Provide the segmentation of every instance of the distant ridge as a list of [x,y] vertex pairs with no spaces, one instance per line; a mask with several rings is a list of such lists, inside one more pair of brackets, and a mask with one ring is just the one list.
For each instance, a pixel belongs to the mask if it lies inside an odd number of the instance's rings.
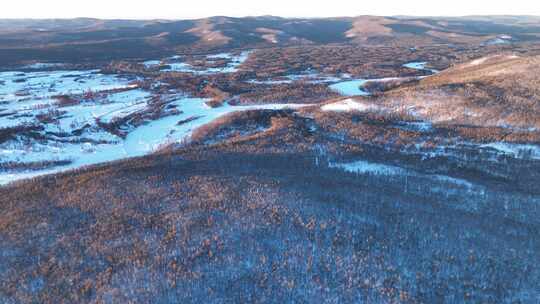
[[45,61],[87,61],[149,57],[161,54],[199,52],[244,48],[262,48],[280,46],[312,45],[333,43],[372,46],[388,45],[411,47],[421,45],[444,44],[473,44],[480,45],[501,35],[512,36],[512,42],[532,42],[540,40],[540,17],[530,16],[479,16],[457,17],[368,16],[323,18],[285,18],[274,16],[264,16],[235,18],[223,16],[215,16],[210,18],[187,20],[105,20],[89,18],[63,19],[0,19],[0,65],[32,60]]

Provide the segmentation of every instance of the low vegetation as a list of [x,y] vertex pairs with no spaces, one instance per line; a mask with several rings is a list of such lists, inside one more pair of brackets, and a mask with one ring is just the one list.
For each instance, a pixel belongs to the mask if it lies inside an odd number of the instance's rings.
[[[0,128],[0,174],[36,174],[64,168],[92,156],[100,161],[95,148],[117,144],[115,159],[120,159],[131,148],[146,145],[150,154],[37,177],[0,186],[0,303],[286,303],[290,302],[435,303],[536,303],[540,296],[540,238],[540,90],[540,50],[537,43],[540,21],[534,17],[484,19],[479,17],[445,19],[367,17],[289,20],[275,17],[234,18],[220,17],[189,21],[134,21],[56,20],[74,30],[64,32],[43,21],[10,21],[12,32],[0,32],[0,64],[34,63],[40,60],[66,62],[65,69],[102,69],[98,78],[93,71],[83,71],[84,77],[121,89],[85,90],[76,94],[58,92],[34,106],[26,116],[35,122]],[[0,122],[12,123],[17,114],[8,107],[21,108],[33,98],[31,90],[20,90],[0,103]],[[375,78],[400,77],[363,83],[368,96],[342,96],[328,87],[333,82]],[[78,159],[38,159],[44,146],[55,156],[65,143],[78,143],[70,151],[82,151]],[[246,61],[227,72],[207,73],[208,69],[230,67],[231,57],[221,51],[237,54],[246,49],[253,49]],[[178,55],[197,72],[167,70]],[[73,120],[69,129],[55,128],[65,116],[81,114],[82,122]],[[154,124],[153,130],[125,145],[132,132]],[[13,82],[28,81],[32,68],[26,66]],[[31,161],[1,160],[10,153],[21,153]],[[427,62],[427,70],[404,67],[409,62]],[[504,43],[494,44],[501,30],[513,37]],[[93,115],[96,108],[117,103],[110,112]],[[84,122],[87,112],[78,108],[90,106],[90,124]],[[164,142],[152,142],[153,131]],[[55,82],[40,93],[54,91]],[[52,73],[50,65],[36,70]],[[287,109],[276,104],[290,103]]]

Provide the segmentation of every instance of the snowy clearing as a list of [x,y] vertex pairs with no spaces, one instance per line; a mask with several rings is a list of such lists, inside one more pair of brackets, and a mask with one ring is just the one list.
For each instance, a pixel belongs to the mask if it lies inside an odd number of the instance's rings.
[[349,98],[341,101],[324,105],[321,108],[321,110],[326,111],[342,112],[355,111],[365,112],[378,110],[381,109],[377,106],[372,104],[368,104],[354,100]]

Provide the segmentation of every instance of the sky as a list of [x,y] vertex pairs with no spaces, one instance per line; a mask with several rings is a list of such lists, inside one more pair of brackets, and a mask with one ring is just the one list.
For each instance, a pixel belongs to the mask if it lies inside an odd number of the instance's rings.
[[373,15],[391,16],[396,15],[427,16],[500,15],[540,15],[540,0],[514,0],[510,1],[494,0],[353,0],[213,0],[3,0],[0,12],[0,18],[61,18],[90,17],[108,19],[192,19],[211,16],[230,16],[237,17],[248,16],[271,15],[286,17],[323,17]]

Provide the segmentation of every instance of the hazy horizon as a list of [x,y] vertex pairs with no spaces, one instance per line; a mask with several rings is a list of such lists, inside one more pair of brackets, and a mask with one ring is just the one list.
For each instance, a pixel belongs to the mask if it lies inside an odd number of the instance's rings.
[[5,4],[0,14],[0,19],[70,19],[77,18],[151,20],[158,19],[174,20],[181,19],[196,19],[217,16],[239,17],[260,16],[277,16],[287,18],[309,18],[352,17],[364,15],[389,16],[434,17],[495,16],[540,16],[540,4],[522,0],[500,3],[481,3],[463,0],[448,1],[444,3],[424,0],[413,0],[405,2],[392,0],[383,0],[375,2],[364,3],[339,0],[331,2],[291,1],[279,0],[255,3],[247,0],[235,0],[224,2],[208,0],[200,0],[193,3],[169,3],[165,0],[153,0],[150,5],[142,1],[130,1],[124,0],[114,1],[96,0],[82,3],[77,1],[59,0],[44,1],[30,0],[21,0]]
[[283,18],[314,19],[337,18],[352,18],[364,16],[399,18],[456,18],[479,17],[531,17],[540,18],[540,14],[538,15],[524,14],[520,15],[516,14],[488,14],[458,15],[399,15],[378,15],[368,14],[345,16],[293,16],[267,15],[262,14],[260,15],[246,15],[242,16],[220,15],[215,15],[199,17],[165,18],[124,18],[120,17],[116,18],[112,17],[109,18],[105,17],[81,16],[69,17],[0,17],[0,20],[62,20],[85,19],[108,20],[144,21],[161,20],[173,21],[176,20],[194,20],[219,17],[240,18],[257,18],[266,17]]

